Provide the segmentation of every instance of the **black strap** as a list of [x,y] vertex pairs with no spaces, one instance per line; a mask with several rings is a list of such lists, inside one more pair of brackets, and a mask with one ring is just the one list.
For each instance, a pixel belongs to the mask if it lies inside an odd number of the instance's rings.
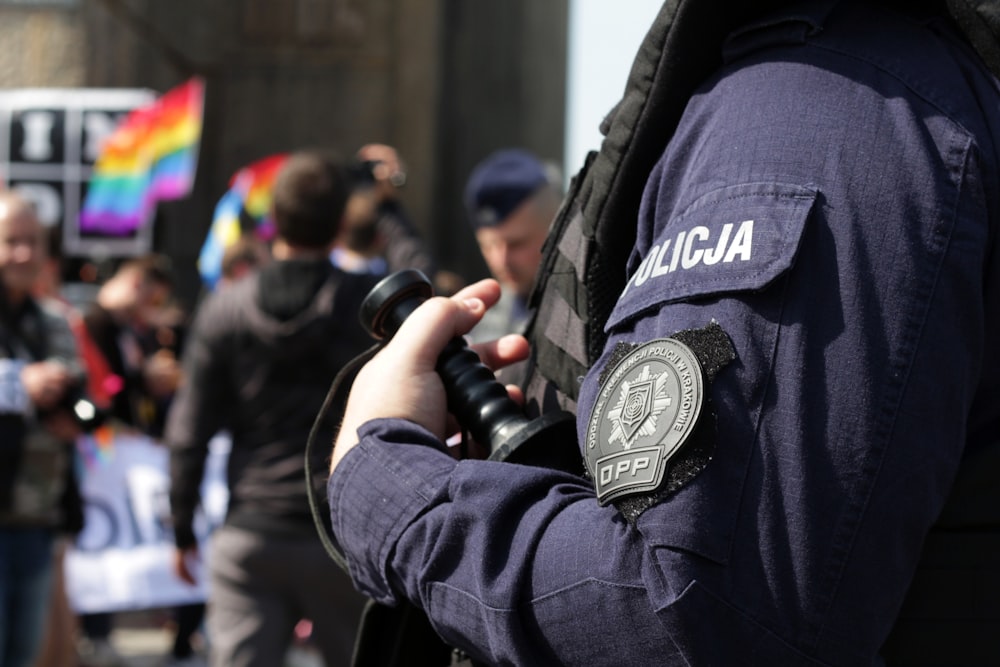
[[441,641],[425,614],[413,605],[406,603],[391,608],[369,600],[363,612],[352,658],[352,667],[445,667],[452,662],[453,649]]
[[987,665],[1000,665],[1000,533],[995,526],[956,530],[933,529],[927,537],[919,565],[898,618],[881,652],[886,664],[892,667],[936,667],[940,665],[955,667],[979,667]]
[[330,556],[344,571],[348,572],[346,560],[334,542],[331,529],[320,512],[320,505],[325,507],[325,503],[318,499],[314,485],[313,454],[316,450],[318,434],[323,430],[322,425],[328,418],[333,418],[338,428],[346,405],[348,392],[358,371],[366,363],[382,348],[382,342],[369,348],[348,362],[336,375],[310,431],[306,445],[305,458],[305,471],[307,491],[311,514],[319,537],[325,549]]

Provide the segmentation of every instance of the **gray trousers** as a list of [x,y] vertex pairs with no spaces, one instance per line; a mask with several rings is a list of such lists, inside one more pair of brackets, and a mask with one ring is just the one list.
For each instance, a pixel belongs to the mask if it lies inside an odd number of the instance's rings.
[[349,578],[328,556],[318,538],[277,538],[223,525],[213,534],[210,558],[211,586],[207,609],[207,623],[211,666],[216,667],[281,667],[291,642],[294,627],[300,619],[310,619],[313,624],[313,639],[323,654],[327,667],[345,667],[349,664],[358,623],[365,598],[354,590]]

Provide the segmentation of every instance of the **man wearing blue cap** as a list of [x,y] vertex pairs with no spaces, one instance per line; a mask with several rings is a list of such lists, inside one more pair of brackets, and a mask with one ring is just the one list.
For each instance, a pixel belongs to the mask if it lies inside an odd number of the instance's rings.
[[560,202],[561,195],[550,169],[535,155],[523,149],[503,149],[490,154],[473,169],[466,184],[464,202],[482,254],[491,273],[503,287],[501,300],[469,335],[474,342],[485,342],[509,333],[521,333],[528,318],[527,300],[541,262],[541,250]]

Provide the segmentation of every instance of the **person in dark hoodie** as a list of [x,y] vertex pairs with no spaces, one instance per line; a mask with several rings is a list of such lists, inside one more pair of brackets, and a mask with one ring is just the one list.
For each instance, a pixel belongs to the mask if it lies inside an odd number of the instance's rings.
[[[176,545],[175,571],[183,581],[195,582],[198,548],[193,523],[210,438],[220,431],[229,431],[233,442],[228,464],[230,499],[225,522],[212,537],[207,625],[212,665],[281,665],[297,622],[304,617],[313,621],[315,640],[329,666],[347,664],[363,599],[353,589],[347,576],[326,556],[311,519],[304,474],[306,441],[331,382],[345,363],[372,343],[358,321],[358,308],[375,279],[343,272],[330,264],[329,255],[340,225],[350,186],[348,171],[337,161],[314,151],[291,155],[275,182],[272,207],[276,228],[272,262],[244,280],[208,297],[196,313],[183,358],[185,379],[169,412],[165,440],[171,451],[171,503]],[[335,424],[326,423],[321,438],[332,439]]]

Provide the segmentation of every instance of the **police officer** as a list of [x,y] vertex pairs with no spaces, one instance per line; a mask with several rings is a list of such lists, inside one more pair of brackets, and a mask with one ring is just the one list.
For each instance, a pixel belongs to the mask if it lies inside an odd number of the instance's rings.
[[[581,384],[577,409],[578,438],[590,478],[509,463],[453,460],[441,444],[449,434],[445,397],[434,363],[448,339],[466,333],[500,297],[496,282],[478,282],[448,299],[429,299],[406,320],[392,341],[362,370],[355,382],[333,454],[328,494],[334,529],[357,587],[385,605],[407,599],[425,610],[439,635],[483,663],[518,665],[876,665],[904,600],[929,531],[944,509],[962,461],[997,449],[1000,350],[1000,254],[1000,85],[949,18],[930,6],[905,11],[874,3],[817,1],[796,5],[742,26],[725,43],[722,66],[697,89],[645,187],[626,286],[606,323],[607,345]],[[527,342],[515,335],[478,348],[487,364],[502,365],[527,355]],[[996,643],[983,663],[997,665]]]
[[464,194],[465,208],[478,245],[492,276],[502,284],[501,300],[470,333],[470,338],[476,342],[491,340],[511,332],[522,333],[529,317],[527,301],[542,260],[542,248],[560,202],[557,175],[534,154],[524,149],[508,148],[493,152],[475,166],[466,183]]

